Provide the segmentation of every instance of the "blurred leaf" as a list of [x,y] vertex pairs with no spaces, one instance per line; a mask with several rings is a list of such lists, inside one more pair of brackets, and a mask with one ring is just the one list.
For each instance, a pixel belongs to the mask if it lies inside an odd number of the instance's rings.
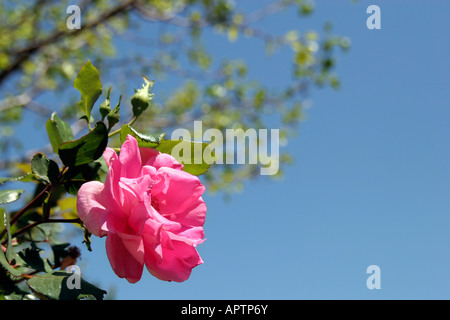
[[34,180],[34,175],[30,173],[17,177],[0,177],[0,184],[2,184],[9,181],[13,181],[29,182]]
[[50,119],[46,123],[46,128],[48,136],[54,152],[57,153],[59,147],[63,142],[70,141],[74,140],[74,138],[70,125],[66,122],[62,120],[57,116],[56,112],[53,112]]
[[4,210],[3,215],[3,221],[4,227],[7,233],[7,246],[5,254],[6,254],[6,258],[8,261],[12,261],[14,259],[15,253],[14,246],[13,248],[12,241],[10,227],[10,221],[9,216]]
[[81,165],[89,163],[99,158],[103,153],[106,148],[108,140],[108,133],[105,125],[102,121],[97,123],[93,130],[84,136],[74,141],[63,143],[59,148],[58,153],[64,165],[68,167]]
[[19,199],[20,195],[25,191],[22,189],[12,189],[8,190],[4,190],[0,191],[0,204],[5,204],[13,202]]
[[81,94],[81,107],[89,122],[91,118],[91,111],[93,106],[101,94],[102,92],[102,84],[100,78],[99,72],[92,64],[90,60],[81,68],[74,82],[74,86]]

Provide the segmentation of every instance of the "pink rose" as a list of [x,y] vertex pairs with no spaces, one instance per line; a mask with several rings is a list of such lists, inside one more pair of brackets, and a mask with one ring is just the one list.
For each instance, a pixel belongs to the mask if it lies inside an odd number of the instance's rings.
[[122,145],[119,157],[112,148],[107,148],[103,155],[109,169],[105,183],[94,181],[83,184],[78,193],[77,202],[78,215],[90,232],[99,237],[106,236],[106,252],[111,265],[116,274],[132,283],[140,281],[144,264],[152,275],[162,280],[182,282],[188,279],[192,269],[203,262],[195,247],[204,241],[203,225],[205,220],[206,206],[202,198],[205,188],[197,177],[181,170],[184,166],[171,156],[150,148],[139,148],[135,138],[128,134],[127,140]]

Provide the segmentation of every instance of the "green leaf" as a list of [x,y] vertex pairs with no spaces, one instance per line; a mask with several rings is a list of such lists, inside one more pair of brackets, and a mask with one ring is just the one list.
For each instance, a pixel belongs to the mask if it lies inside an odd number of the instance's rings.
[[25,266],[41,272],[52,272],[52,268],[50,263],[49,263],[48,259],[43,259],[39,253],[44,250],[38,248],[33,242],[30,247],[26,248],[18,253],[19,257],[23,260]]
[[101,170],[105,170],[101,162],[102,156],[97,160],[84,165],[69,167],[69,168],[65,175],[65,179],[63,183],[64,188],[69,194],[73,195],[77,195],[79,188],[86,182],[94,180],[101,180],[100,178]]
[[183,164],[183,170],[191,174],[196,175],[200,175],[204,173],[209,169],[210,165],[204,161],[203,155],[205,148],[209,145],[206,143],[194,142],[183,140],[162,140],[156,148],[158,150],[162,153],[170,154],[177,159],[177,161]]
[[125,124],[121,127],[120,138],[122,143],[126,141],[127,135],[130,135],[136,138],[139,147],[148,147],[153,148],[157,147],[163,138],[164,138],[165,134],[155,135],[146,135],[139,132],[127,124]]
[[73,287],[72,290],[68,284],[76,277],[81,277],[78,275],[63,271],[55,271],[53,272],[34,276],[26,281],[27,285],[39,299],[62,300],[74,300],[92,297],[98,300],[103,300],[104,296],[107,292],[93,285],[81,278],[80,281],[80,288]]
[[55,267],[60,267],[61,263],[61,260],[66,257],[69,253],[67,250],[67,249],[70,245],[70,243],[60,243],[62,244],[57,244],[51,245],[52,252],[53,252]]
[[119,100],[116,106],[113,110],[109,112],[107,116],[108,124],[108,130],[110,130],[115,124],[119,122],[120,118],[120,105],[122,97],[122,95],[120,95]]
[[110,97],[110,93],[112,88],[111,86],[108,90],[107,96],[105,100],[100,106],[99,110],[102,117],[102,122],[107,115],[108,115],[111,110]]
[[19,271],[15,269],[9,264],[4,252],[3,251],[0,247],[0,265],[4,267],[3,268],[13,276],[16,277],[21,277],[22,273]]
[[5,229],[7,233],[7,244],[6,253],[6,258],[8,261],[12,261],[13,260],[15,256],[15,252],[14,248],[12,244],[12,241],[10,229],[10,222],[9,215],[5,212],[3,212],[4,216],[3,215],[4,219],[3,220]]
[[89,163],[99,158],[103,153],[106,148],[108,140],[108,132],[104,122],[97,122],[97,123],[93,130],[84,136],[76,140],[63,143],[59,148],[58,153],[65,166],[77,166]]
[[36,175],[38,178],[43,180],[54,185],[57,183],[59,176],[59,168],[56,162],[47,158],[43,154],[39,153],[34,155],[31,162],[32,173]]
[[46,123],[46,128],[48,136],[54,152],[56,153],[58,152],[58,148],[63,142],[75,140],[70,126],[66,121],[62,120],[57,116],[56,112],[53,112],[50,118]]
[[92,64],[90,60],[81,68],[74,82],[74,86],[81,94],[81,107],[89,123],[91,117],[91,111],[93,106],[101,94],[102,92],[102,84],[100,78],[99,72]]
[[8,190],[4,190],[0,191],[0,204],[5,204],[13,202],[19,199],[20,195],[25,191],[22,189],[12,189]]
[[0,177],[0,184],[2,184],[9,181],[17,181],[26,182],[30,182],[34,180],[34,174],[30,173],[17,177]]
[[150,102],[153,98],[153,94],[149,94],[149,90],[153,87],[154,81],[149,81],[149,79],[148,78],[144,76],[144,83],[142,88],[137,90],[135,90],[135,93],[131,99],[133,114],[136,118],[140,116],[142,112],[146,110],[149,105]]
[[7,294],[0,294],[0,300],[35,300],[35,298],[31,293],[21,290],[18,287],[17,290]]

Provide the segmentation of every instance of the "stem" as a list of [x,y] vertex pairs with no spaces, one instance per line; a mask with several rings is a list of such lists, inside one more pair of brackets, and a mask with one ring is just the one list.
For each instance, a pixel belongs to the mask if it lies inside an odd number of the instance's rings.
[[[45,188],[33,199],[18,212],[17,212],[15,216],[11,218],[10,222],[10,226],[12,226],[36,201],[40,199],[43,194],[46,193],[51,186],[50,184],[47,184]],[[6,227],[0,234],[0,239],[2,239],[6,233],[7,232]]]
[[[120,133],[121,129],[122,128],[118,129],[110,133],[109,132],[108,138],[110,138],[115,135],[119,133]],[[127,125],[131,126],[132,125],[136,122],[137,118],[138,117],[134,116],[133,117]]]
[[20,229],[12,235],[12,239],[13,238],[26,231],[38,225],[45,223],[77,223],[81,225],[83,223],[82,222],[79,218],[75,218],[73,219],[50,219],[39,221],[37,221],[26,226]]

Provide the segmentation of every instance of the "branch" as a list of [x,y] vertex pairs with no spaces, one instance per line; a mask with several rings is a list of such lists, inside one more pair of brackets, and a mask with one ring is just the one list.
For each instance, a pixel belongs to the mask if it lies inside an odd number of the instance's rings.
[[87,29],[91,29],[113,17],[121,13],[125,12],[131,8],[131,4],[137,0],[128,0],[121,3],[115,7],[107,11],[96,19],[86,24],[80,29],[55,31],[51,35],[44,39],[35,43],[32,43],[27,47],[12,53],[18,57],[0,73],[0,85],[10,74],[16,70],[27,60],[40,49],[56,42],[65,37],[73,37]]

